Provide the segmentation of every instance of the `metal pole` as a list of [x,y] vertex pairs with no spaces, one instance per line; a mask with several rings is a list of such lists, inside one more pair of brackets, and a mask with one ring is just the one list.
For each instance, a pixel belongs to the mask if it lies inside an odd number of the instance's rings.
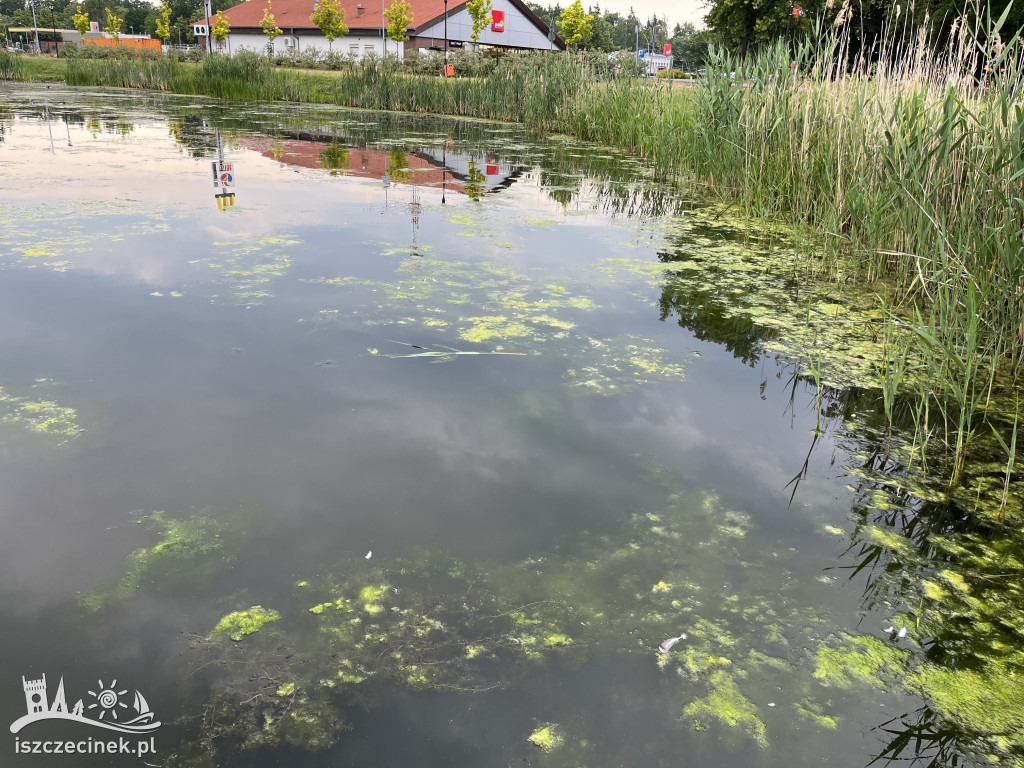
[[204,9],[206,16],[205,25],[207,30],[206,39],[206,48],[205,53],[209,54],[212,53],[212,41],[210,19],[213,14],[212,9],[211,0],[205,0]]
[[381,29],[382,35],[382,45],[383,55],[386,55],[386,43],[385,28],[384,5],[384,0],[381,0],[382,16],[382,25]]
[[787,21],[787,25],[785,33],[785,37],[784,39],[787,44],[789,39],[792,18],[793,16],[793,9],[791,6]]
[[34,1],[31,4],[33,20],[33,24],[35,37],[35,41],[37,56],[41,57],[41,50],[39,42],[38,31],[38,26],[36,18],[35,6]]
[[[445,36],[444,51],[445,62],[447,65],[449,46],[447,31],[448,0],[444,0],[444,11],[445,15],[444,20],[444,34]],[[444,196],[442,194],[442,199]]]
[[50,8],[51,12],[51,22],[54,36],[54,40],[56,49],[56,55],[59,59],[59,44],[57,40],[55,25],[55,20],[53,8],[52,4]]

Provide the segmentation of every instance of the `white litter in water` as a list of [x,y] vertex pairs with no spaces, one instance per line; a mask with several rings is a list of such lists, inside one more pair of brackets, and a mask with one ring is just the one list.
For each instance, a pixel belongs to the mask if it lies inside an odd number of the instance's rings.
[[687,635],[684,633],[677,637],[669,638],[664,641],[659,645],[658,650],[661,653],[667,653],[676,644],[680,641],[687,639]]
[[370,552],[369,550],[365,556],[365,559],[369,560],[372,556],[372,550]]
[[908,628],[905,627],[901,628],[897,635],[899,639],[906,637],[907,633],[907,629]]

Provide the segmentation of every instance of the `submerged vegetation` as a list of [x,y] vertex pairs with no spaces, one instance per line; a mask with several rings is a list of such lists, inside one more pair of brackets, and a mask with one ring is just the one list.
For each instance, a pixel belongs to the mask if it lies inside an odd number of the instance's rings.
[[145,585],[153,584],[163,587],[170,585],[203,585],[213,575],[231,565],[231,552],[237,542],[232,540],[226,550],[222,534],[226,529],[226,524],[207,516],[197,515],[185,518],[173,518],[160,511],[138,518],[137,522],[160,537],[153,546],[136,549],[124,561],[122,574],[113,585],[93,591],[79,600],[80,605],[88,611],[94,612],[113,607],[133,595]]

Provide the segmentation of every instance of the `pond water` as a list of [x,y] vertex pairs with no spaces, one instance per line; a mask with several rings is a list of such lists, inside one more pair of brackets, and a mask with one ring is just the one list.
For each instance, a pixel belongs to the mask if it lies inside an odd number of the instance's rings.
[[[954,562],[977,531],[953,511],[930,527],[919,524],[928,496],[888,486],[879,395],[855,388],[849,371],[871,362],[870,335],[830,326],[829,349],[848,359],[798,366],[812,318],[864,310],[872,297],[806,287],[793,273],[795,247],[781,231],[747,226],[730,211],[660,183],[657,170],[601,148],[480,122],[72,89],[6,86],[0,93],[0,565],[1,721],[25,716],[25,685],[46,675],[51,707],[62,677],[68,711],[83,700],[83,717],[34,721],[8,738],[2,765],[445,766],[866,765],[911,732],[924,758],[1020,759],[1013,716],[993,733],[971,732],[969,707],[997,699],[953,700],[936,676],[968,667],[985,679],[976,647],[942,668],[919,584],[957,584]],[[123,723],[148,709],[160,720],[147,756],[11,754],[24,741],[120,737],[83,720]],[[925,558],[937,529],[962,549]],[[1001,574],[1021,565],[1007,552]]]

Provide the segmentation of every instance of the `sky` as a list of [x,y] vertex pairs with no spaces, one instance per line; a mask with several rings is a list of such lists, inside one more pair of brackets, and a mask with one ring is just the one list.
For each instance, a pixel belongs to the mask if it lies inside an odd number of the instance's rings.
[[612,11],[627,14],[631,6],[640,20],[645,21],[652,15],[656,14],[660,18],[667,18],[670,31],[675,24],[688,22],[692,23],[699,28],[703,26],[703,18],[707,11],[704,0],[588,0],[584,0],[583,4],[585,8],[594,3],[598,3],[602,11]]

